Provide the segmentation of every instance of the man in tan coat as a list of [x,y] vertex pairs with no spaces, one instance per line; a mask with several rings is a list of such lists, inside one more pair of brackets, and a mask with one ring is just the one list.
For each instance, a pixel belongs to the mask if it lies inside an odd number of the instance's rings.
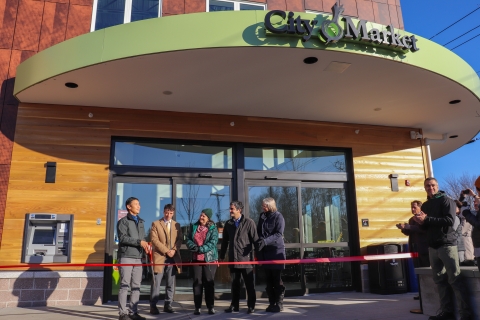
[[175,208],[171,203],[164,206],[164,217],[152,223],[151,232],[150,231],[153,252],[154,272],[154,278],[151,286],[150,309],[150,314],[157,315],[159,311],[156,305],[159,299],[160,287],[164,273],[166,277],[166,293],[164,305],[164,312],[173,313],[174,311],[171,305],[174,295],[175,275],[181,272],[180,266],[174,265],[181,263],[181,259],[179,250],[182,242],[182,232],[179,223],[175,222],[172,218],[174,214]]

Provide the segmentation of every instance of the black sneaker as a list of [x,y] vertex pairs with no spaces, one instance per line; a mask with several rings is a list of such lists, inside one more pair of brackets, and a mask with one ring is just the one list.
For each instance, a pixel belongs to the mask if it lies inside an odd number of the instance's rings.
[[137,313],[133,313],[135,314],[130,314],[130,319],[135,320],[146,320],[146,318],[141,316]]
[[209,308],[208,310],[208,314],[212,315],[216,313],[215,309],[213,308]]
[[453,313],[447,312],[442,311],[435,316],[431,316],[430,315],[429,320],[455,320],[455,317]]
[[247,311],[248,314],[252,314],[256,311],[254,310],[256,309],[252,308],[249,307]]
[[121,314],[123,315],[119,315],[119,320],[131,320],[130,316],[127,314]]
[[275,305],[269,305],[266,309],[265,311],[268,312],[273,312],[272,309],[273,311],[272,307],[273,309]]
[[195,308],[194,313],[192,314],[196,315],[200,315],[201,313],[200,312],[200,308]]
[[239,307],[235,307],[231,305],[230,307],[224,310],[226,313],[239,312]]

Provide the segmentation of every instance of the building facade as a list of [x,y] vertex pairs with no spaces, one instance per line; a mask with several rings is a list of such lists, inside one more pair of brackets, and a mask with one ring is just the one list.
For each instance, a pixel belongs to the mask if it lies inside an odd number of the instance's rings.
[[[404,30],[399,0],[301,1],[140,0],[47,2],[30,0],[8,1],[0,10],[3,14],[1,57],[2,86],[0,214],[0,252],[4,268],[0,276],[3,306],[21,306],[93,303],[115,299],[118,291],[118,273],[116,269],[83,265],[117,262],[116,221],[125,215],[125,200],[131,196],[139,197],[147,225],[162,217],[163,205],[173,203],[177,208],[175,218],[186,232],[205,206],[213,209],[219,232],[227,219],[229,202],[236,199],[245,203],[245,214],[257,221],[261,198],[274,196],[286,220],[285,239],[288,258],[356,256],[365,253],[368,244],[406,241],[394,224],[408,219],[410,201],[424,198],[423,179],[431,174],[431,160],[455,150],[477,133],[474,115],[480,107],[480,81],[469,65],[446,49]],[[73,215],[69,266],[47,267],[34,265],[24,268],[21,263],[44,262],[41,250],[27,260],[27,214]],[[361,288],[359,264],[343,263],[286,266],[284,278],[289,295]],[[227,266],[217,272],[217,294],[229,295],[229,276]],[[177,279],[177,295],[192,295],[189,268]],[[149,271],[145,269],[142,294],[149,294]],[[256,277],[258,292],[263,291],[262,277]],[[191,254],[183,247],[182,258],[188,262]],[[52,240],[38,237],[38,245]]]

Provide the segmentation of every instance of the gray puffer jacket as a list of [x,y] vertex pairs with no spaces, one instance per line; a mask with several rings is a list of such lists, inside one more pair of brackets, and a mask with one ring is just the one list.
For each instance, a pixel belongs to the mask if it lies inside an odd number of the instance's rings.
[[143,251],[143,249],[140,244],[142,240],[145,240],[145,235],[144,220],[137,216],[138,218],[138,225],[135,221],[129,212],[125,217],[119,220],[117,224],[117,233],[119,241],[118,258],[119,259],[123,257],[128,258],[137,259],[141,259]]
[[[253,220],[242,215],[238,228],[235,226],[235,222],[232,218],[226,222],[223,232],[223,236],[220,254],[220,259],[224,259],[228,247],[228,262],[235,262],[252,261],[253,259],[254,244],[258,239],[256,226]],[[252,268],[252,265],[248,264],[243,264],[239,265],[229,265],[230,268]]]
[[478,212],[477,211],[476,216],[473,211],[468,210],[464,210],[462,213],[466,220],[467,221],[471,224],[473,228],[472,233],[471,235],[473,244],[475,248],[480,248],[480,213]]

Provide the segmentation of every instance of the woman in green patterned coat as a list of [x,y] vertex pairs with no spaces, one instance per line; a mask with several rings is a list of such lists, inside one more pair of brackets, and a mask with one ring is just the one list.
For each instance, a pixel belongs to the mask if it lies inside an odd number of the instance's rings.
[[218,231],[215,224],[211,219],[212,215],[212,209],[208,208],[202,210],[198,221],[193,225],[192,230],[187,239],[187,248],[193,253],[192,262],[198,262],[209,263],[204,265],[193,266],[194,276],[193,286],[195,310],[194,314],[199,316],[202,300],[203,290],[205,290],[205,302],[208,309],[208,314],[215,314],[214,305],[214,296],[215,292],[214,283],[215,273],[218,266],[218,252],[217,248],[218,238]]

